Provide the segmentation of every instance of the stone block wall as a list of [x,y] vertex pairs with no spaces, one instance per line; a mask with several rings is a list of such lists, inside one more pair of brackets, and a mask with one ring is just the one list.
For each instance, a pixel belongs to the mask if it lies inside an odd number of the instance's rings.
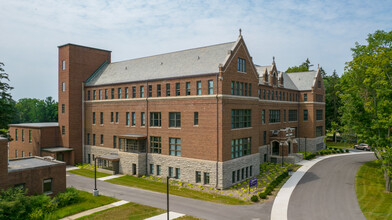
[[[323,149],[325,149],[325,144],[323,143],[324,137],[325,136],[319,136],[321,137],[311,138],[307,138],[306,141],[306,151],[314,153]],[[298,151],[301,152],[305,152],[305,138],[297,138],[298,146]]]

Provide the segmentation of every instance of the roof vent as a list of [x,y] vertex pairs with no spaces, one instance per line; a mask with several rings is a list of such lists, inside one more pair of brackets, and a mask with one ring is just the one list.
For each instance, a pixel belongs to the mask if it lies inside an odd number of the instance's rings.
[[161,62],[160,65],[163,65],[163,62]]
[[200,56],[198,56],[197,58],[199,61],[200,57]]
[[232,50],[228,50],[227,54],[228,53],[230,56],[232,54]]
[[126,65],[125,70],[127,70],[127,66]]

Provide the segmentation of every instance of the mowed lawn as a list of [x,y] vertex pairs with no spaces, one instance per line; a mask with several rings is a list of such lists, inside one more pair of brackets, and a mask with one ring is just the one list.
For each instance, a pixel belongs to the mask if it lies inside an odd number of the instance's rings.
[[[186,188],[181,188],[177,186],[170,185],[170,194],[196,199],[208,201],[222,204],[237,205],[242,205],[251,204],[250,202],[241,200],[236,198],[210,193],[194,190]],[[166,193],[166,187],[167,189],[166,183],[148,180],[141,178],[125,175],[127,176],[120,177],[115,179],[107,180],[107,182],[127,186],[134,187],[157,192]]]
[[[80,168],[82,169],[77,169],[68,171],[66,171],[70,173],[79,175],[91,178],[94,178],[94,171],[87,169]],[[106,176],[110,176],[112,175],[100,172],[97,172],[97,178],[106,177]]]
[[353,148],[354,146],[354,144],[353,143],[339,142],[329,142],[329,141],[326,143],[328,148],[332,148],[345,149]]
[[367,219],[392,219],[392,192],[386,192],[385,187],[384,174],[380,163],[375,161],[370,161],[361,166],[356,176],[356,191],[359,205],[363,213]]
[[113,207],[113,208],[98,212],[88,216],[83,217],[78,219],[88,220],[93,219],[101,220],[114,219],[119,220],[123,219],[140,220],[144,219],[164,213],[165,213],[165,210],[160,209],[135,203],[128,203],[118,207]]
[[67,206],[61,208],[51,213],[48,219],[58,219],[78,213],[82,212],[83,211],[91,209],[105,205],[118,201],[117,199],[105,196],[99,195],[101,196],[94,196],[93,197],[92,192],[79,191],[79,194],[81,198],[81,201],[77,203]]

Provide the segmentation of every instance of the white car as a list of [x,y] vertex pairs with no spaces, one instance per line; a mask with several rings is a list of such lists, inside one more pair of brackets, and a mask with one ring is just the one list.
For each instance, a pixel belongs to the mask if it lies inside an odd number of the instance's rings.
[[369,145],[365,143],[361,143],[353,146],[355,147],[353,148],[363,150],[370,151],[370,149],[371,149]]

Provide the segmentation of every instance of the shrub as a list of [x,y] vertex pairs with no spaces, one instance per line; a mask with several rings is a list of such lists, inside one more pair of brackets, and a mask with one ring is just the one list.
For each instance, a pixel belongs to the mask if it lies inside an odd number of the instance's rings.
[[81,198],[80,199],[79,192],[75,188],[71,187],[66,189],[66,192],[62,193],[60,193],[56,196],[59,208],[60,207],[62,207],[79,202]]
[[260,193],[259,196],[261,199],[267,199],[268,197],[266,193]]
[[259,200],[258,196],[254,195],[251,197],[251,201],[254,202],[258,202]]
[[346,153],[350,152],[348,151],[350,150],[346,149]]

